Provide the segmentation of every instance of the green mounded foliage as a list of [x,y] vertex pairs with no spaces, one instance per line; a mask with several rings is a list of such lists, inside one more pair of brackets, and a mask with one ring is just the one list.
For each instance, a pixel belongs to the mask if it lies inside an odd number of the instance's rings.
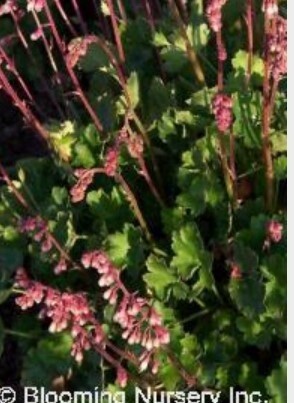
[[[58,102],[65,111],[65,118],[58,117],[53,108],[41,122],[47,133],[48,152],[43,157],[22,159],[5,169],[11,179],[0,186],[0,356],[5,354],[5,340],[13,336],[21,356],[21,385],[43,386],[49,391],[59,378],[68,390],[87,390],[99,386],[111,391],[119,390],[113,368],[94,350],[86,351],[82,363],[76,363],[70,353],[72,342],[70,331],[49,335],[47,323],[36,321],[38,306],[24,313],[18,307],[9,322],[1,310],[13,302],[19,291],[13,282],[18,267],[25,267],[32,279],[64,292],[83,292],[110,341],[124,350],[130,348],[136,356],[141,352],[139,346],[128,346],[121,336],[123,331],[114,320],[115,307],[103,299],[103,291],[93,270],[77,270],[75,263],[79,264],[84,252],[102,249],[120,272],[120,277],[128,290],[146,298],[161,316],[170,336],[169,347],[157,349],[156,356],[160,364],[157,375],[149,378],[149,370],[140,374],[136,365],[120,360],[132,376],[126,387],[127,396],[132,399],[138,376],[161,390],[186,390],[189,386],[182,370],[198,381],[190,389],[222,391],[225,402],[230,386],[249,393],[257,390],[272,403],[284,403],[286,399],[286,225],[285,185],[287,177],[286,152],[286,80],[283,76],[277,83],[270,125],[269,140],[274,172],[274,196],[270,207],[265,196],[267,187],[262,149],[265,68],[263,42],[263,14],[260,1],[255,2],[255,19],[262,22],[254,31],[254,48],[250,80],[248,74],[247,28],[243,18],[247,1],[228,0],[223,10],[223,40],[229,56],[224,64],[224,92],[232,99],[232,124],[228,133],[220,134],[212,106],[217,92],[217,56],[215,37],[205,14],[206,1],[192,0],[187,2],[185,32],[205,75],[205,82],[197,82],[187,52],[185,38],[168,4],[163,1],[153,29],[143,9],[135,14],[131,1],[125,1],[127,22],[118,17],[120,36],[125,54],[123,70],[126,79],[123,89],[118,71],[97,42],[91,43],[79,57],[74,70],[105,131],[99,130],[84,108],[78,97],[68,95],[70,87],[65,79],[64,88],[53,87]],[[143,157],[153,185],[148,182],[137,159],[126,145],[121,146],[116,174],[112,176],[97,172],[80,202],[74,202],[72,191],[77,182],[76,169],[99,169],[105,167],[105,154],[115,144],[128,116],[129,131],[144,140]],[[71,258],[67,271],[56,277],[53,270],[60,258],[60,251],[53,247],[42,253],[39,242],[19,230],[19,221],[30,216],[41,216],[48,224],[48,230]],[[27,82],[34,86],[37,75],[36,66],[28,69],[28,59],[19,45],[13,43],[7,50]],[[232,161],[230,132],[234,135],[235,185],[233,196],[229,193],[221,162],[220,136],[226,159]],[[50,66],[39,40],[29,42],[39,68],[48,80]],[[6,14],[1,22],[0,34],[3,38],[14,32],[14,25]],[[118,174],[127,182],[146,224],[144,228]],[[71,39],[52,1],[48,2],[68,44]],[[34,20],[28,12],[23,20],[23,30],[28,37],[34,29]],[[271,222],[280,224],[280,239],[272,239],[268,229]],[[95,21],[89,18],[90,33],[103,37]],[[108,38],[105,43],[118,58],[115,43]],[[57,58],[57,69],[66,76],[64,64]],[[102,13],[109,15],[108,1],[102,1]],[[28,208],[15,197],[15,190],[25,198]],[[280,13],[285,16],[286,2],[280,1]],[[62,90],[66,92],[66,102],[69,107],[65,108]],[[45,13],[41,12],[39,17],[46,21]],[[11,72],[11,84],[17,81]],[[169,357],[170,350],[178,365]],[[59,53],[53,46],[54,57]],[[81,42],[83,36],[77,25]]]

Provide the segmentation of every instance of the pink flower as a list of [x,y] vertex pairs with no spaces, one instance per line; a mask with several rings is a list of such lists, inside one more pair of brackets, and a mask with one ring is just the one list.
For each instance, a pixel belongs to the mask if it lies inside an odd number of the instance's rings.
[[42,11],[45,5],[45,1],[47,0],[27,0],[27,11],[33,11],[38,12]]
[[[59,332],[67,329],[71,332],[73,339],[72,354],[79,363],[83,358],[83,352],[93,346],[97,345],[104,348],[104,333],[102,328],[95,318],[84,294],[78,293],[75,294],[66,292],[62,293],[52,288],[43,285],[39,283],[28,279],[24,269],[19,269],[17,273],[16,285],[24,289],[24,294],[16,299],[16,303],[24,310],[29,308],[36,304],[43,304],[40,313],[40,318],[49,318],[51,322],[48,330],[53,333]],[[86,328],[91,325],[92,331]]]
[[4,4],[0,6],[0,16],[11,13],[12,12],[16,12],[18,8],[16,0],[7,0]]
[[275,17],[278,13],[278,9],[277,0],[263,0],[262,11],[266,13],[269,18],[271,18]]
[[32,41],[37,41],[40,37],[41,39],[42,34],[42,30],[43,29],[39,28],[31,34],[30,37]]
[[126,142],[128,150],[130,154],[133,158],[138,159],[142,158],[144,149],[144,143],[142,137],[138,135],[135,136],[129,137]]
[[221,11],[227,0],[208,0],[208,3],[206,9],[206,15],[211,29],[215,32],[217,32],[221,30],[222,26],[222,15]]
[[58,275],[66,271],[67,271],[68,267],[67,268],[67,263],[65,259],[66,258],[61,258],[56,266],[55,265],[54,272],[57,276]]
[[226,133],[229,129],[231,126],[233,121],[232,106],[232,101],[231,97],[225,94],[217,94],[214,98],[212,102],[212,109],[215,116],[217,126],[218,130],[222,133]]
[[267,237],[270,242],[278,243],[281,241],[283,234],[283,225],[277,221],[275,220],[271,220],[271,221],[267,223],[266,231],[267,233]]
[[242,273],[240,267],[236,264],[232,264],[231,269],[231,279],[233,279],[238,280],[242,278]]
[[119,386],[123,388],[125,388],[127,384],[128,380],[128,376],[126,371],[123,367],[119,366],[117,370],[117,377],[116,381]]
[[104,167],[106,175],[110,176],[112,177],[116,175],[118,169],[119,163],[119,151],[115,148],[111,148],[107,150],[105,158],[105,162]]
[[91,184],[93,181],[94,176],[94,172],[90,170],[82,169],[80,169],[75,171],[75,176],[77,176],[78,180],[78,181],[72,188],[70,192],[72,198],[72,202],[75,203],[82,201],[85,197],[85,194],[88,188]]
[[268,39],[267,46],[270,58],[269,61],[269,71],[275,80],[278,80],[287,73],[287,21],[281,17],[277,17],[275,21],[275,25],[274,32],[270,35]]

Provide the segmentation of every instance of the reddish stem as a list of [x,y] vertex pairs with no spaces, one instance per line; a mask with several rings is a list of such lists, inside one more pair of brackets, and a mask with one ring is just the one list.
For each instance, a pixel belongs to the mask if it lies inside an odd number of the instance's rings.
[[52,32],[58,47],[60,51],[64,58],[65,64],[69,75],[82,102],[85,108],[89,114],[99,132],[104,133],[104,129],[102,124],[89,102],[84,93],[81,87],[77,77],[73,69],[71,68],[64,55],[64,47],[60,36],[57,29],[53,18],[47,3],[45,0],[45,9],[47,17],[51,27]]
[[60,0],[54,0],[54,1],[61,16],[65,22],[70,31],[72,35],[76,37],[78,35],[77,32],[71,23],[63,8],[61,3]]
[[112,0],[106,0],[109,9],[111,21],[115,39],[116,46],[118,51],[119,59],[121,63],[125,63],[125,55],[120,35],[119,28],[118,26],[115,12],[113,2]]
[[222,34],[220,29],[216,34],[217,47],[218,57],[218,74],[217,78],[218,82],[218,91],[221,92],[223,91],[223,78],[224,74],[223,69],[223,62],[220,57],[221,52],[222,54],[223,47]]
[[78,4],[76,0],[71,0],[73,7],[78,19],[79,23],[79,24],[81,27],[84,35],[87,35],[88,33],[87,26],[84,20],[80,11],[79,5]]
[[[11,13],[13,21],[14,22],[17,34],[24,48],[28,54],[35,67],[39,67],[38,66],[37,62],[29,46],[18,22],[17,16],[15,14],[12,9]],[[60,117],[64,119],[64,114],[56,99],[56,98],[47,84],[46,80],[43,76],[39,69],[36,69],[44,87],[44,88],[48,95],[53,105],[54,105],[60,116]]]
[[270,137],[270,130],[271,108],[271,90],[270,83],[269,62],[270,57],[268,49],[268,39],[271,33],[272,25],[271,27],[271,22],[266,12],[265,15],[265,44],[264,67],[263,94],[263,105],[262,128],[262,150],[263,160],[265,168],[265,173],[266,191],[265,200],[266,206],[269,211],[272,211],[273,207],[274,197],[274,172],[271,148]]
[[246,17],[247,30],[248,40],[248,55],[247,72],[246,77],[247,75],[247,83],[249,83],[251,77],[252,71],[253,51],[253,4],[253,0],[247,0]]

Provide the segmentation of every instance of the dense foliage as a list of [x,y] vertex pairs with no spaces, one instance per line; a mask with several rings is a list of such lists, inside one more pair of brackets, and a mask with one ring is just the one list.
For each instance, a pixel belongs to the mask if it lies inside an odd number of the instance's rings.
[[249,392],[259,391],[273,403],[285,403],[286,361],[286,79],[286,2],[273,0],[166,0],[80,2],[53,0],[5,0],[0,7],[0,87],[28,126],[40,136],[44,157],[22,159],[11,165],[6,164],[4,152],[0,150],[0,309],[16,304],[12,318],[0,320],[0,357],[8,338],[16,337],[21,370],[21,385],[43,386],[49,390],[92,390],[97,386],[113,391],[124,387],[131,398],[135,385],[163,390],[222,390],[225,402],[230,386]]

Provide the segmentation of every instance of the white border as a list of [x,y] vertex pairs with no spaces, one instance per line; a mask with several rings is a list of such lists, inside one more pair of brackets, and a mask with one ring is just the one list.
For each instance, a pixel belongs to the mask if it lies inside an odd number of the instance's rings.
[[[287,281],[288,299],[287,303],[288,311],[288,356],[287,373],[294,374],[293,348],[294,332],[293,320],[294,306],[294,290],[292,290],[294,274],[294,244],[292,249],[291,242],[294,236],[294,209],[291,207],[294,206],[294,125],[294,54],[293,50],[294,38],[294,26],[291,17],[294,17],[294,1],[292,0],[287,1],[288,13],[288,94],[288,109],[290,112],[288,115],[288,125],[287,129],[288,139],[288,151],[289,155],[288,162],[288,192],[287,203],[289,208],[288,211],[288,216],[287,231],[288,235],[287,239],[290,246],[288,249],[288,276]],[[290,382],[288,376],[287,391],[287,401],[291,402],[294,395],[294,381]]]

